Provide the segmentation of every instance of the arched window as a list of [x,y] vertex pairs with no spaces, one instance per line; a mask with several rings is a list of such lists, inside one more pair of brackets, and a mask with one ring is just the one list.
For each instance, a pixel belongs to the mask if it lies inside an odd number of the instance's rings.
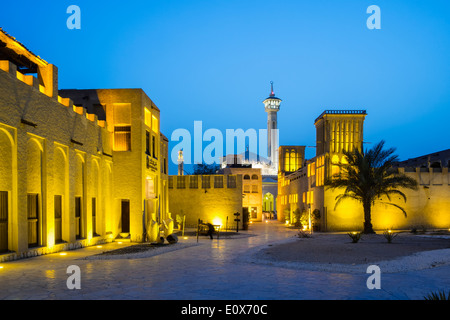
[[250,179],[254,180],[258,180],[258,176],[256,174],[252,175],[252,178]]
[[244,180],[250,180],[250,176],[249,175],[245,175],[244,178]]

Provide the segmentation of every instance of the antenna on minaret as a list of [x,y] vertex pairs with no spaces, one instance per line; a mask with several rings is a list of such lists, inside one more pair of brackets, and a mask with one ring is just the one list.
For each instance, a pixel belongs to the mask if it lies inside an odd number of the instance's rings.
[[273,81],[269,82],[271,83],[271,92],[270,96],[273,97],[275,96],[273,86]]

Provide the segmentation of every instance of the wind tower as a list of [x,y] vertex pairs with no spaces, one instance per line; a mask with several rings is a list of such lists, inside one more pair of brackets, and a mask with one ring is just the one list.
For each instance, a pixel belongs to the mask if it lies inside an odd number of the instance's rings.
[[277,124],[277,114],[280,109],[280,105],[282,100],[276,97],[274,91],[273,86],[273,82],[271,82],[271,92],[269,97],[263,101],[265,107],[265,111],[268,115],[267,127],[268,143],[268,147],[267,154],[271,163],[271,166],[276,170],[278,170],[278,154],[279,140]]

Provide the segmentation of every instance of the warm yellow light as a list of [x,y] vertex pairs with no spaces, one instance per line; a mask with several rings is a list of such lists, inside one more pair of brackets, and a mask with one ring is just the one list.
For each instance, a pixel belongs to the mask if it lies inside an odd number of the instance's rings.
[[289,223],[289,221],[287,219],[285,223],[287,226]]
[[122,242],[118,242],[118,244],[122,244]]
[[189,238],[187,237],[183,237],[184,240],[187,240]]
[[266,220],[265,223],[268,223],[268,220]]
[[303,230],[306,230],[307,228],[307,226],[305,224],[303,227]]
[[3,269],[5,267],[1,266],[0,265],[0,269]]
[[151,127],[151,113],[146,107],[145,109],[145,124],[149,127]]
[[152,116],[152,126],[151,128],[153,132],[158,133],[159,131],[159,123],[158,118],[153,115]]
[[65,256],[68,254],[66,252],[62,252],[61,251],[60,256]]
[[99,249],[103,247],[100,245],[98,245],[97,248],[99,248]]
[[214,218],[212,222],[214,224],[212,225],[217,225],[221,226],[222,224],[222,219],[221,219],[217,217],[215,218]]

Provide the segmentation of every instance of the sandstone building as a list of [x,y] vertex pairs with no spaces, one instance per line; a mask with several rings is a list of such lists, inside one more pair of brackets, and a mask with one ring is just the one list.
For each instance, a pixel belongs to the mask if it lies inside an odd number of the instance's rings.
[[119,237],[136,241],[142,241],[161,225],[167,232],[171,232],[172,224],[168,210],[167,181],[168,140],[160,133],[160,111],[141,89],[58,91],[58,69],[31,52],[23,45],[0,29],[0,160],[0,256],[0,260],[5,260],[60,251],[114,240]]
[[245,222],[243,218],[243,184],[242,175],[226,174],[216,174],[214,175],[185,175],[169,176],[169,203],[173,217],[179,222],[180,226],[183,222],[186,227],[197,227],[199,219],[204,223],[209,223],[219,226],[223,229],[236,229],[235,213],[239,213],[239,229],[243,228]]
[[[294,153],[295,157],[304,158],[304,147],[281,146],[279,151],[280,157],[280,167],[278,183],[279,200],[278,205],[278,220],[292,224],[302,215],[307,217],[315,226],[317,230],[326,231],[357,231],[362,228],[363,216],[362,205],[352,200],[347,200],[335,209],[335,199],[342,191],[337,190],[333,191],[327,189],[323,184],[326,178],[338,173],[340,169],[337,165],[346,161],[343,151],[351,151],[355,149],[363,150],[364,144],[363,131],[365,118],[367,114],[365,110],[326,110],[315,120],[316,134],[316,157],[301,162],[294,161],[293,167],[287,159],[292,157],[287,152]],[[414,178],[419,184],[419,190],[401,190],[408,196],[405,204],[402,199],[392,199],[392,202],[406,208],[407,218],[397,209],[387,205],[375,204],[372,210],[372,222],[374,229],[382,230],[390,228],[397,229],[430,228],[448,228],[450,224],[450,175],[448,169],[448,161],[450,152],[446,150],[441,152],[400,162],[396,169]]]

